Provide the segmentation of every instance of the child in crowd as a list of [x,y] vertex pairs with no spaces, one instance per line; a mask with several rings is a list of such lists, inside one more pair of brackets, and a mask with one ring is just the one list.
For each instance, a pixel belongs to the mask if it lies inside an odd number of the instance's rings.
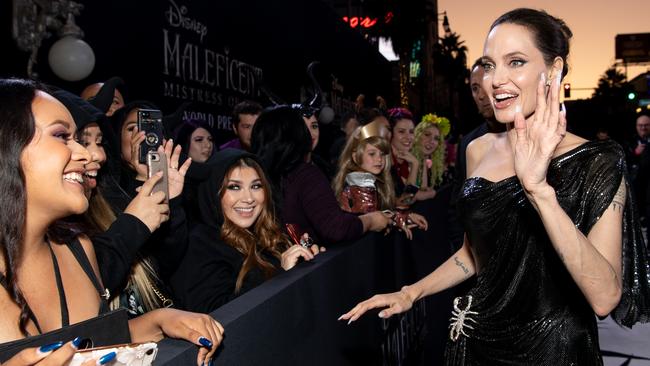
[[[333,187],[342,210],[357,214],[363,214],[379,210],[391,210],[395,205],[395,201],[393,183],[390,171],[390,163],[386,158],[390,153],[390,144],[387,139],[388,131],[383,124],[378,121],[374,121],[356,130],[348,141],[341,156],[338,173],[333,182]],[[426,230],[427,226],[426,219],[418,214],[401,211],[394,212],[386,211],[390,213],[393,225],[404,231],[409,239],[412,237],[411,228],[418,227]]]

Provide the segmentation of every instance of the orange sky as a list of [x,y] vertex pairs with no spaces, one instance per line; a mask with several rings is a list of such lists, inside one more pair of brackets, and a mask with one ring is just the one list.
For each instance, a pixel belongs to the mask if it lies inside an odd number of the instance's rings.
[[[614,61],[616,34],[633,33],[650,33],[650,0],[554,0],[529,0],[525,1],[507,0],[438,0],[438,11],[447,11],[452,31],[459,33],[469,49],[468,62],[472,62],[481,55],[484,39],[491,23],[504,12],[519,7],[526,7],[542,9],[553,15],[564,19],[573,32],[569,63],[571,70],[564,82],[571,82],[572,88],[594,88],[600,76]],[[642,72],[650,69],[650,65],[644,66],[628,67],[628,75],[630,79]],[[572,99],[589,98],[593,92],[592,90],[582,91],[572,90]]]

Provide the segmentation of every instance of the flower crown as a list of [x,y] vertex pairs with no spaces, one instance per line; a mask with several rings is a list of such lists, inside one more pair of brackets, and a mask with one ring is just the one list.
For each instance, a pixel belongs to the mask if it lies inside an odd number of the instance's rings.
[[435,115],[436,114],[429,113],[422,117],[421,123],[430,123],[436,125],[439,129],[441,134],[445,137],[450,133],[451,125],[449,119]]

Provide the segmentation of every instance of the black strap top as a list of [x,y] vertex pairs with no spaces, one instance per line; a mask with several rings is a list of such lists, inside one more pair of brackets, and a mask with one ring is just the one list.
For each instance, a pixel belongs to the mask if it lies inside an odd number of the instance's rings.
[[[108,289],[103,288],[93,269],[87,256],[80,242],[75,238],[70,244],[65,244],[69,249],[98,292],[101,298],[99,310],[99,314],[103,314],[110,311],[108,300],[110,296]],[[47,237],[46,240],[51,254],[59,298],[61,311],[61,325],[64,327],[69,325],[69,313],[67,305],[67,301],[58,263],[56,256]],[[29,310],[30,318],[41,335],[43,332],[38,321],[32,311]],[[8,285],[4,275],[0,272],[0,285],[7,289]]]

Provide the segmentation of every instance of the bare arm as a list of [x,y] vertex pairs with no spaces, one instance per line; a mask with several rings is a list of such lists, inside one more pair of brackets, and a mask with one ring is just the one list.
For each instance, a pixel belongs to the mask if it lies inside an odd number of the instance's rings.
[[466,280],[475,274],[475,268],[467,240],[466,238],[463,246],[451,257],[430,274],[414,284],[409,286],[405,286],[398,292],[375,295],[369,299],[358,304],[351,310],[340,317],[339,320],[348,320],[349,323],[358,319],[367,311],[376,308],[385,308],[379,314],[380,317],[387,318],[395,314],[407,311],[411,308],[414,302],[422,298],[439,292],[454,286]]
[[619,188],[612,202],[586,237],[577,229],[569,217],[559,204],[555,192],[552,188],[530,195],[531,201],[538,212],[551,241],[560,258],[596,314],[602,316],[609,314],[617,305],[620,300],[622,289],[622,265],[621,261],[622,231],[622,220],[626,194],[625,182],[622,180]]

